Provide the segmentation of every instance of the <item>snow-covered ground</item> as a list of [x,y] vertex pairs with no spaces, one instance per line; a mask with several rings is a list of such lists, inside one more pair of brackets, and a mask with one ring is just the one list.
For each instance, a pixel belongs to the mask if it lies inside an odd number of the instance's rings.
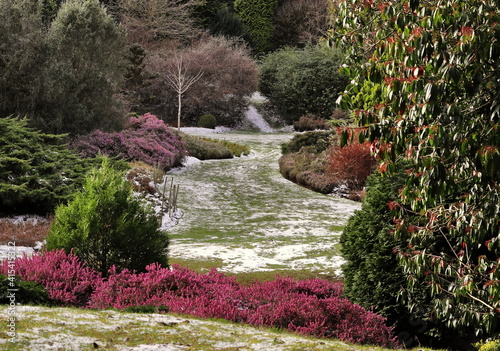
[[185,167],[169,172],[180,186],[179,206],[183,212],[183,217],[177,225],[169,229],[171,237],[170,257],[174,259],[218,262],[220,271],[232,273],[286,269],[303,269],[340,274],[340,267],[344,262],[338,251],[338,241],[342,228],[352,213],[360,207],[359,203],[340,198],[319,194],[303,188],[283,178],[279,172],[278,160],[281,154],[281,144],[291,139],[292,133],[239,133],[197,128],[183,128],[184,133],[222,139],[249,145],[252,151],[250,156],[226,160],[199,161],[188,159]]

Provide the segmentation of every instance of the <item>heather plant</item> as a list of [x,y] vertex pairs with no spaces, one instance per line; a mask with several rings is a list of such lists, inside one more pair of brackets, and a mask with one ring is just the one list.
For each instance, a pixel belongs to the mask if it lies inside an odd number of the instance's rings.
[[122,172],[112,169],[109,165],[109,160],[104,158],[102,168],[93,170],[86,178],[83,190],[77,192],[71,202],[56,209],[55,220],[48,234],[46,246],[46,250],[63,249],[68,252],[72,252],[91,267],[105,276],[113,265],[119,270],[128,269],[143,271],[148,264],[155,262],[167,265],[167,253],[168,239],[165,233],[161,231],[154,210],[133,195],[131,184],[125,180]]
[[[23,281],[35,282],[44,286],[47,291],[51,300],[60,305],[71,306],[84,306],[87,302],[91,294],[101,279],[100,275],[84,263],[75,255],[65,253],[63,249],[49,252],[45,252],[41,254],[35,254],[30,257],[25,255],[15,261],[15,267],[16,273]],[[0,273],[6,275],[9,270],[9,263],[13,262],[5,260],[0,266]]]
[[319,153],[328,149],[332,145],[336,142],[334,137],[336,133],[333,129],[329,131],[311,131],[295,135],[288,143],[282,145],[282,153],[284,154],[298,152],[304,146],[310,147],[314,147],[316,153]]
[[108,133],[100,131],[95,131],[88,135],[81,136],[75,139],[70,146],[83,157],[94,157],[100,154],[111,157],[119,158],[128,161],[141,161],[152,166],[154,166],[166,171],[181,164],[186,154],[185,146],[163,121],[150,114],[146,114],[136,117],[130,117],[128,124],[126,129],[120,132]]
[[247,156],[250,152],[250,150],[248,146],[239,144],[226,140],[207,138],[203,138],[204,140],[217,143],[227,148],[231,151],[233,155],[238,157],[243,155]]
[[335,185],[329,177],[324,172],[326,164],[326,157],[325,152],[320,153],[316,153],[308,147],[303,147],[300,151],[293,153],[289,153],[282,156],[279,161],[279,165],[280,173],[288,180],[315,191],[326,194],[331,193]]
[[11,302],[11,294],[13,289],[15,289],[15,303],[19,303],[25,305],[50,305],[51,303],[48,292],[44,286],[35,282],[22,280],[19,276],[8,276],[0,273],[0,303],[4,305],[9,305]]
[[[99,309],[112,308],[141,311],[168,312],[188,314],[204,318],[221,318],[236,322],[286,329],[303,334],[340,339],[344,341],[373,344],[392,347],[397,346],[391,328],[386,327],[384,318],[348,301],[342,297],[342,283],[334,283],[319,279],[296,280],[278,277],[275,281],[258,283],[247,286],[239,285],[235,279],[218,272],[214,269],[204,275],[188,269],[174,265],[172,269],[156,263],[148,265],[143,273],[138,273],[125,269],[120,271],[115,267],[111,267],[106,279],[82,262],[76,255],[59,250],[37,254],[31,257],[25,256],[16,260],[16,267],[22,279],[39,283],[46,287],[51,299],[60,304],[82,306]],[[8,262],[4,262],[0,267],[0,274],[8,272]]]

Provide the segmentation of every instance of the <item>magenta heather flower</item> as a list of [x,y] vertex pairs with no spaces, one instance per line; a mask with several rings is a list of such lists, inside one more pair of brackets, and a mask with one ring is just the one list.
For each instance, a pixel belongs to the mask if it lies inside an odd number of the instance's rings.
[[141,161],[152,166],[158,167],[166,171],[181,164],[187,153],[184,143],[177,137],[163,121],[150,114],[145,114],[138,117],[131,117],[128,122],[126,129],[120,132],[108,133],[97,130],[88,135],[80,136],[70,144],[70,147],[76,151],[83,157],[90,158],[101,154],[111,157],[117,157],[129,161]]

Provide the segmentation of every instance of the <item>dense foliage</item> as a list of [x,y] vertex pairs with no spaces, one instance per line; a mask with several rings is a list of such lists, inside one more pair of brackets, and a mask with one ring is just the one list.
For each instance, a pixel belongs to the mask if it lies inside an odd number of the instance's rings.
[[11,115],[22,115],[28,117],[32,125],[46,132],[55,133],[80,133],[97,128],[108,129],[118,127],[121,123],[119,105],[115,95],[118,91],[124,73],[122,64],[124,41],[124,34],[97,0],[72,0],[63,3],[52,21],[47,21],[54,15],[45,13],[48,7],[38,6],[38,2],[27,0],[1,0],[0,5],[0,64],[2,68],[0,96],[0,117]]
[[274,29],[274,14],[278,6],[278,0],[234,0],[234,7],[235,11],[248,31],[252,45],[256,53],[265,53],[271,49],[271,41]]
[[376,162],[370,151],[370,144],[366,142],[361,144],[361,143],[354,142],[341,148],[338,144],[332,146],[328,151],[327,156],[328,160],[325,172],[335,183],[345,185],[350,189],[361,190],[364,186],[367,178],[375,168]]
[[152,263],[167,264],[167,253],[168,239],[165,233],[160,230],[160,225],[153,209],[147,206],[133,194],[130,183],[125,180],[123,172],[117,171],[110,167],[108,159],[104,159],[102,167],[94,170],[87,176],[83,189],[75,194],[71,202],[56,209],[55,220],[46,239],[46,250],[63,249],[67,252],[71,252],[101,274],[106,275],[112,265],[119,270],[127,269],[143,271],[147,265]]
[[[4,305],[10,305],[11,302],[27,305],[51,305],[52,303],[49,297],[49,294],[47,290],[44,286],[33,281],[25,281],[16,276],[0,274],[0,302]],[[12,301],[12,290],[15,289],[14,297],[15,301]]]
[[398,165],[398,173],[390,177],[383,176],[378,172],[372,173],[367,182],[367,191],[362,203],[361,210],[357,211],[349,220],[341,235],[342,253],[347,262],[342,268],[344,277],[344,294],[349,300],[366,308],[372,308],[376,312],[386,317],[389,325],[394,325],[400,342],[409,347],[417,342],[431,342],[430,336],[435,329],[431,316],[426,314],[426,309],[431,303],[429,286],[421,285],[415,293],[415,301],[418,301],[419,308],[411,312],[398,298],[397,292],[406,287],[402,284],[406,278],[398,261],[397,254],[394,250],[404,244],[403,240],[397,239],[394,235],[395,225],[393,221],[393,214],[388,204],[398,199],[399,191],[404,185],[408,177],[405,165]]
[[[21,258],[16,261],[16,268],[23,279],[40,283],[46,287],[51,298],[59,304],[82,306],[101,309],[109,307],[123,309],[139,306],[157,306],[159,310],[192,315],[204,318],[222,318],[235,322],[286,329],[303,334],[340,339],[344,341],[380,345],[392,347],[397,345],[391,329],[386,326],[384,318],[348,301],[341,297],[342,285],[318,279],[295,281],[289,278],[279,278],[271,282],[255,283],[249,286],[244,286],[237,283],[234,277],[225,276],[214,269],[205,275],[175,265],[172,269],[160,267],[157,263],[149,265],[144,273],[136,273],[125,270],[119,272],[112,266],[108,276],[105,280],[97,273],[84,264],[74,255],[59,251],[51,251],[44,254]],[[0,272],[5,273],[9,268],[5,262],[0,268]]]
[[281,114],[290,122],[297,120],[302,116],[310,113],[322,118],[329,118],[336,107],[336,100],[348,82],[347,77],[341,75],[338,70],[344,59],[339,51],[332,50],[321,46],[309,46],[303,49],[286,48],[267,55],[261,62],[261,73],[259,79],[259,89],[278,109]]
[[304,132],[302,131],[325,130],[331,129],[332,125],[322,118],[318,118],[318,117],[312,114],[307,114],[300,117],[299,120],[294,122],[293,125],[295,131]]
[[71,143],[71,147],[83,157],[90,158],[100,155],[119,158],[128,161],[140,161],[166,171],[176,166],[180,166],[186,154],[186,150],[185,146],[166,124],[155,116],[150,114],[146,114],[138,117],[130,117],[126,129],[120,132],[108,133],[97,130],[89,134],[78,137]]
[[285,0],[280,2],[279,6],[275,13],[274,20],[275,25],[272,40],[273,49],[278,49],[284,47],[297,47],[302,48],[308,45],[313,45],[318,43],[324,37],[331,25],[331,14],[329,10],[332,3],[328,0]]
[[[363,1],[348,0],[343,2],[333,35],[336,42],[351,51],[347,71],[353,79],[342,99],[345,108],[356,111],[360,126],[365,127],[364,135],[372,141],[376,154],[383,160],[381,171],[395,172],[398,159],[407,158],[411,163],[409,177],[395,207],[397,223],[396,236],[405,243],[400,248],[399,257],[406,276],[407,293],[421,289],[422,279],[430,288],[435,303],[426,312],[456,330],[473,331],[478,335],[498,332],[500,316],[500,242],[498,232],[500,221],[500,130],[499,65],[500,51],[500,12],[497,1],[467,1],[449,0],[436,2],[426,1]],[[427,220],[417,226],[411,225],[406,218],[413,213],[417,213]],[[402,295],[410,308],[419,305],[408,295]]]
[[82,185],[85,174],[90,169],[90,164],[80,158],[63,144],[64,135],[52,135],[39,132],[27,127],[27,119],[9,117],[0,119],[0,213],[18,214],[29,213],[37,213],[44,214],[51,213],[59,203],[65,202],[71,198],[72,193]]

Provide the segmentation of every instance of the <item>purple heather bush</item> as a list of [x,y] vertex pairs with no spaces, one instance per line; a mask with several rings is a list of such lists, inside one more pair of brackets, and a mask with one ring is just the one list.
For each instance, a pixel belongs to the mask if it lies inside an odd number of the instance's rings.
[[128,122],[126,129],[120,132],[108,133],[97,130],[87,135],[80,136],[71,143],[71,148],[78,152],[82,157],[91,158],[101,154],[110,157],[115,157],[123,159],[127,161],[140,161],[167,171],[173,167],[179,166],[186,155],[186,149],[184,144],[170,129],[164,122],[153,115],[148,113],[137,117],[131,117]]
[[[353,303],[342,297],[342,284],[318,279],[296,280],[280,277],[270,282],[257,282],[249,286],[238,284],[234,277],[229,277],[213,269],[205,274],[198,273],[186,268],[175,265],[171,268],[162,267],[158,264],[150,264],[144,273],[137,273],[126,270],[119,272],[113,266],[110,270],[108,277],[104,278],[84,265],[72,254],[67,254],[63,251],[53,251],[28,257],[18,258],[15,263],[18,275],[25,280],[38,282],[46,287],[52,299],[62,305],[84,306],[97,309],[115,308],[120,309],[139,306],[157,306],[163,310],[205,318],[219,318],[259,326],[283,328],[298,333],[320,337],[335,338],[348,342],[379,345],[387,347],[398,347],[392,328],[386,327],[384,318]],[[0,273],[7,274],[9,261],[5,261],[0,267]]]

